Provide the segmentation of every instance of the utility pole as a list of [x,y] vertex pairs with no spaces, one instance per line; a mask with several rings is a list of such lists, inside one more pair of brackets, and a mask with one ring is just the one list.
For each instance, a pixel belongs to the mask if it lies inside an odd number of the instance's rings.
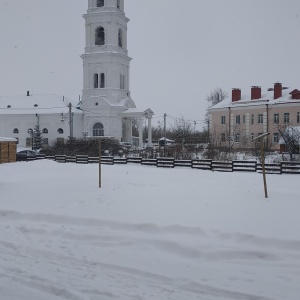
[[74,138],[73,137],[73,120],[72,109],[72,105],[70,102],[68,106],[69,108],[69,117],[70,133],[70,139]]
[[166,154],[166,119],[167,115],[168,114],[164,113],[164,158]]

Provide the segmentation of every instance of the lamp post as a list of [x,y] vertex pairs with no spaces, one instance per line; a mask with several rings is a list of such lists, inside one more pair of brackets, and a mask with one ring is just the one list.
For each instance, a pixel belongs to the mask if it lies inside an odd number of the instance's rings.
[[64,115],[62,111],[61,116],[61,121],[62,123],[66,120],[68,119],[69,121],[70,139],[73,139],[73,120],[72,105],[70,102],[68,105],[69,110],[68,114]]
[[88,131],[83,131],[82,133],[85,140],[88,135]]

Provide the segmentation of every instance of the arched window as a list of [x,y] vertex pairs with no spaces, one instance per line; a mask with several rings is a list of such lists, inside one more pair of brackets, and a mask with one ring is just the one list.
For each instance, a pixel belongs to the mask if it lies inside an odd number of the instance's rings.
[[103,73],[101,73],[100,78],[100,88],[105,88],[105,74]]
[[104,5],[104,0],[97,0],[97,7],[103,7]]
[[105,31],[103,27],[98,27],[95,32],[95,45],[104,45],[105,43]]
[[43,134],[48,134],[48,129],[46,128],[45,127],[42,131]]
[[19,132],[19,131],[16,127],[13,131],[14,134],[18,134]]
[[102,124],[103,123],[96,123],[93,127],[93,136],[104,136],[104,128]]
[[98,77],[99,77],[97,73],[95,73],[94,76],[94,88],[98,88],[99,87],[99,83],[97,82],[99,82]]
[[62,133],[64,132],[62,128],[60,128],[56,131],[60,134],[64,134]]
[[118,34],[118,43],[119,47],[121,47],[122,49],[123,45],[123,35],[122,30],[120,27]]

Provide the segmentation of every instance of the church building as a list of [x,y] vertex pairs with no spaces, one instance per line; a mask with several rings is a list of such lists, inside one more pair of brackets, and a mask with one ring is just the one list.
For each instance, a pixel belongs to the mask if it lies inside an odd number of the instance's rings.
[[128,55],[127,40],[127,25],[129,21],[124,12],[124,0],[88,0],[88,10],[84,16],[86,32],[86,43],[84,53],[81,57],[83,61],[83,88],[81,100],[79,103],[58,95],[38,95],[32,94],[28,91],[24,96],[0,96],[0,136],[4,136],[17,138],[20,147],[30,147],[32,142],[31,133],[35,126],[39,124],[45,144],[54,142],[58,139],[67,139],[68,137],[85,138],[102,136],[115,138],[120,141],[133,143],[132,128],[132,120],[137,118],[139,126],[138,145],[143,146],[142,132],[144,119],[148,119],[148,146],[151,146],[152,137],[151,132],[151,120],[154,113],[150,108],[138,109],[131,97],[129,88],[130,68],[131,59]]

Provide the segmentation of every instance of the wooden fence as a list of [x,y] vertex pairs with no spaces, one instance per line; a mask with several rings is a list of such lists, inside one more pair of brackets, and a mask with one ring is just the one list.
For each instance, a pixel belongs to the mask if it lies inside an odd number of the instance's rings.
[[[185,167],[196,169],[227,172],[234,172],[238,171],[243,172],[262,172],[262,164],[255,161],[240,161],[236,160],[232,161],[214,161],[207,159],[183,160],[176,160],[173,158],[160,157],[156,159],[146,159],[139,157],[132,157],[122,158],[124,157],[103,156],[100,163],[109,165],[120,164],[130,164],[128,163],[166,168]],[[284,161],[279,163],[265,163],[265,169],[267,174],[300,174],[300,161],[296,162],[288,162]],[[83,164],[99,163],[99,157],[90,157],[86,155],[69,156],[63,155],[47,156],[38,154],[36,159],[51,159],[61,163],[70,163],[68,162]]]

